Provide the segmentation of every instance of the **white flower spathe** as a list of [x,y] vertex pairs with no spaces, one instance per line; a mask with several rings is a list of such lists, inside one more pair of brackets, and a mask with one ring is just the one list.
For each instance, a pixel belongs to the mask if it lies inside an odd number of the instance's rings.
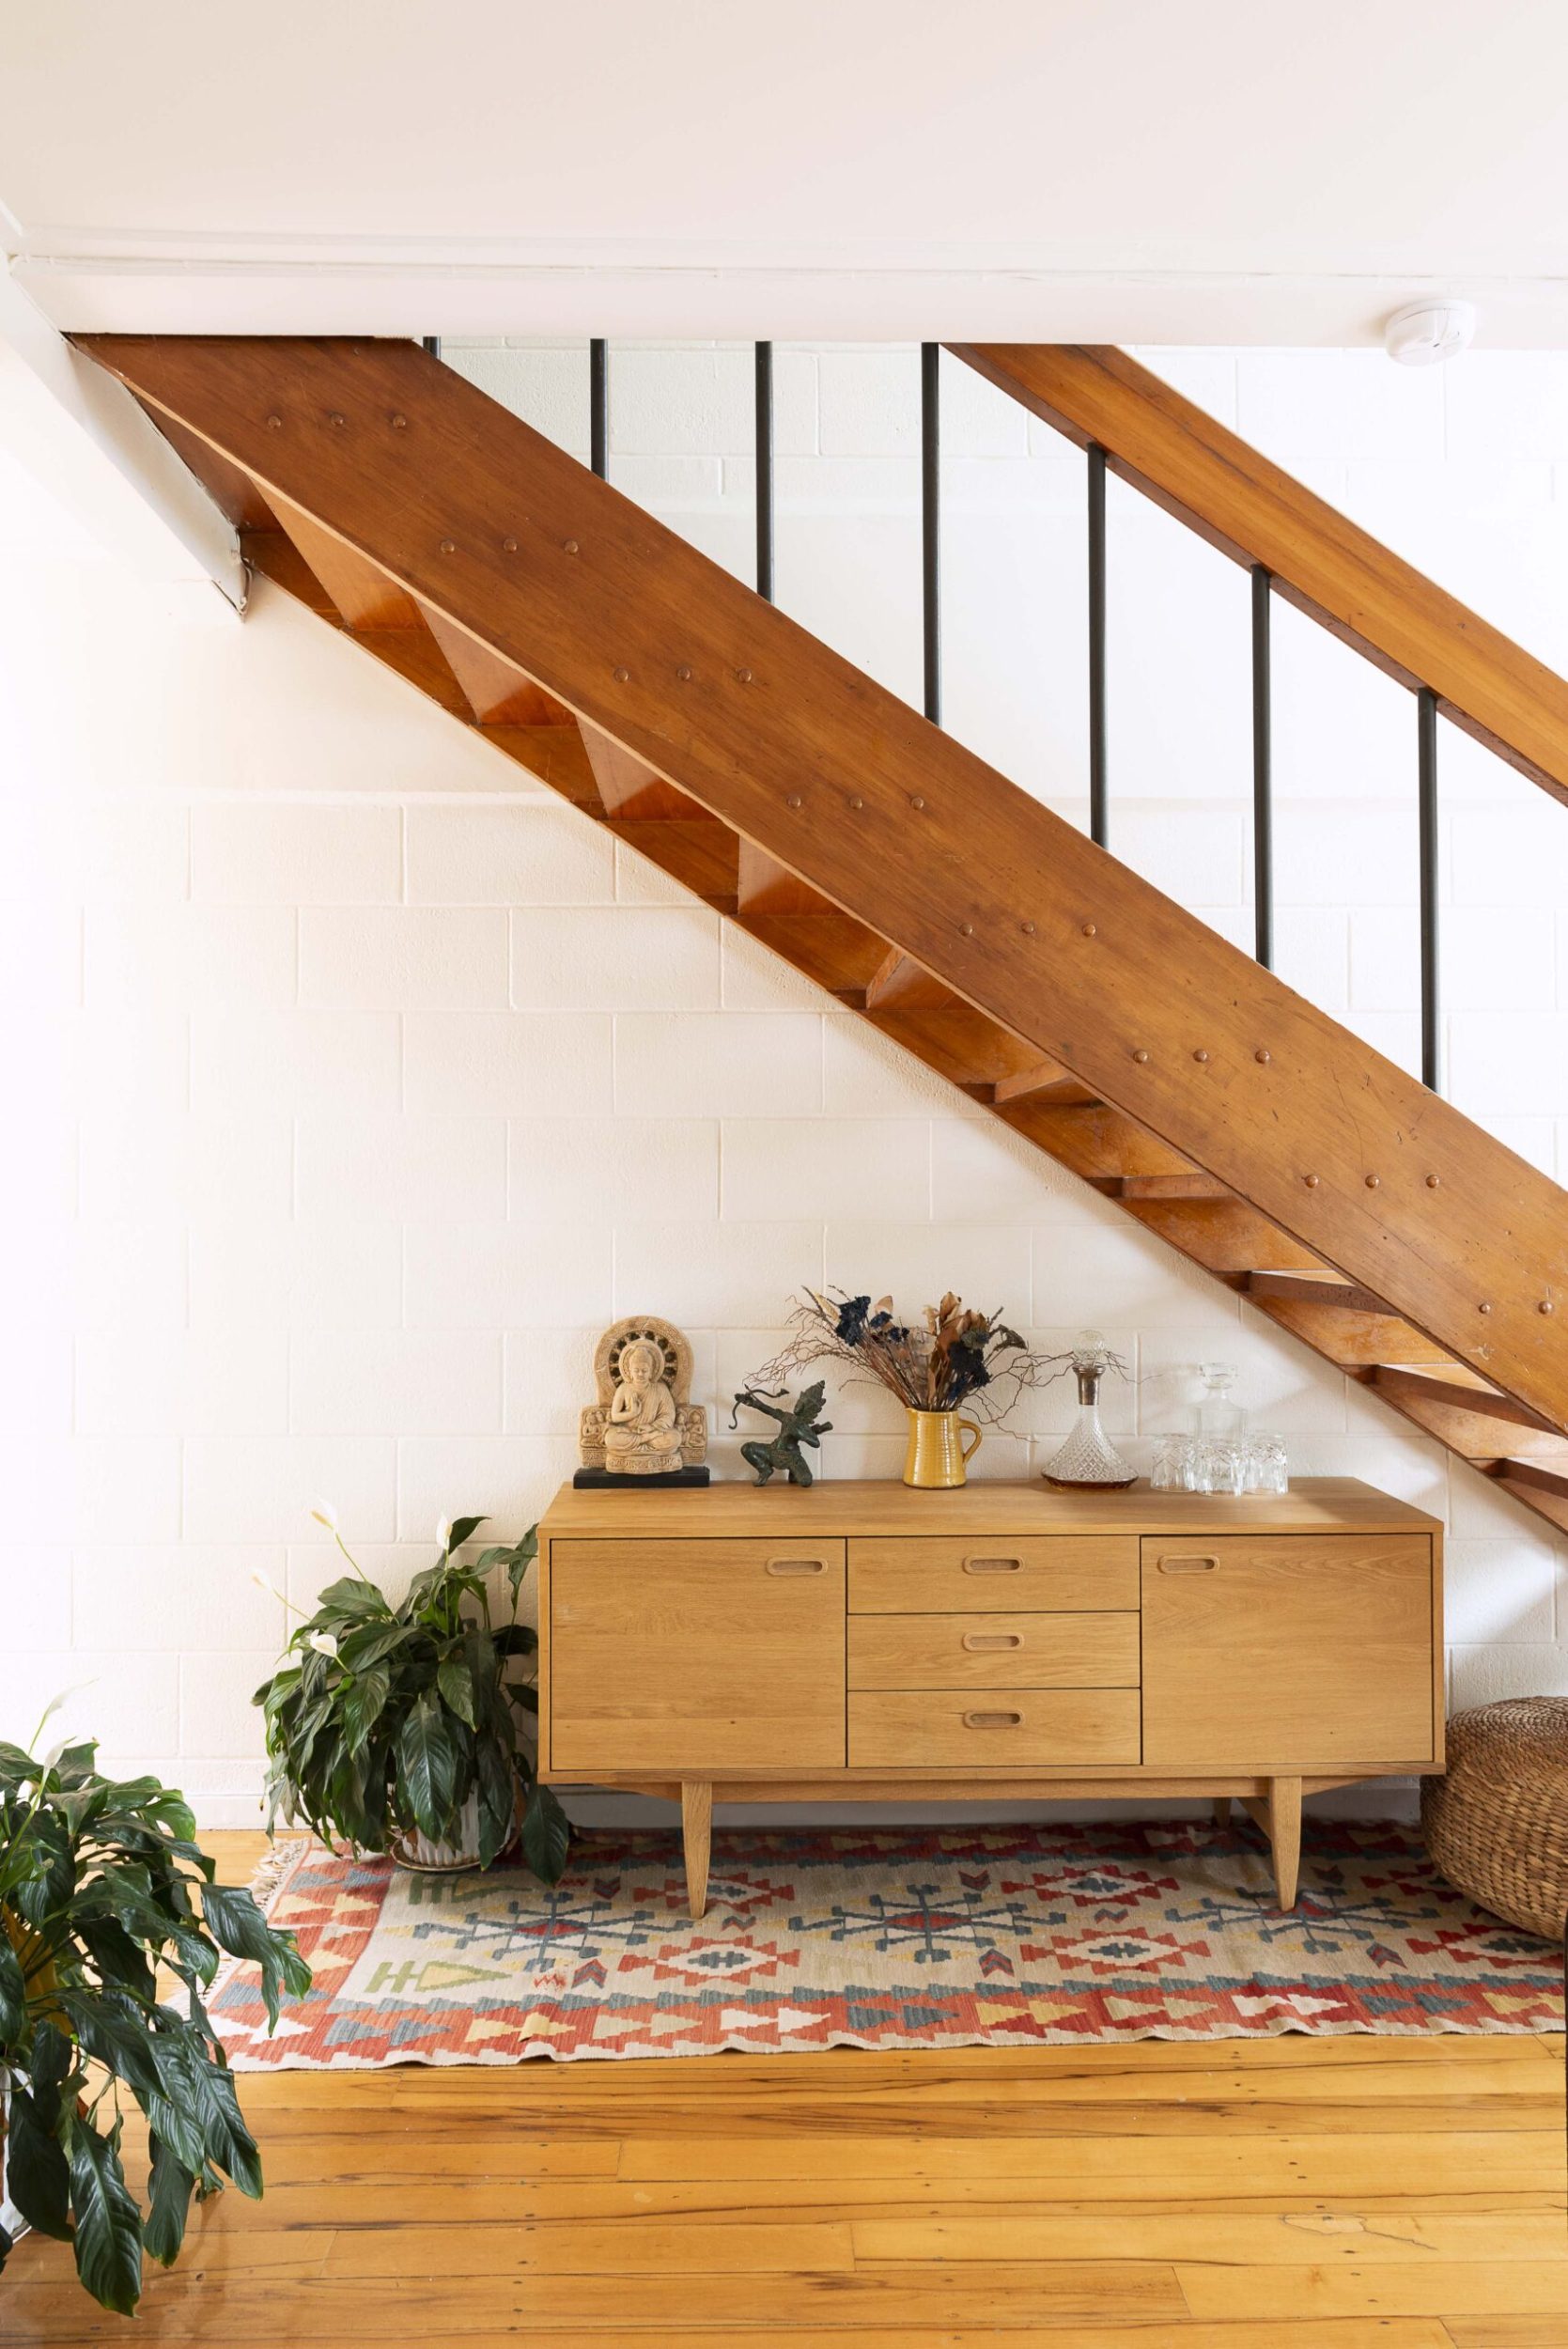
[[[47,1704],[38,1723],[30,1743],[36,1748],[43,1730],[54,1715],[74,1696],[98,1685],[95,1676],[63,1688]],[[73,1741],[70,1733],[56,1742],[42,1761],[42,1766],[46,1771],[53,1767],[65,1748]]]
[[329,1632],[318,1631],[309,1635],[306,1644],[319,1654],[335,1658],[338,1653],[338,1644],[336,1637]]
[[254,1584],[286,1607],[287,1603],[282,1591],[271,1578],[260,1567],[252,1570],[250,1578]]
[[309,1513],[311,1518],[332,1532],[336,1533],[339,1530],[339,1517],[335,1506],[326,1500],[318,1498],[312,1502]]
[[436,1531],[438,1543],[443,1554],[449,1552],[451,1546],[452,1519],[443,1517],[438,1523]]

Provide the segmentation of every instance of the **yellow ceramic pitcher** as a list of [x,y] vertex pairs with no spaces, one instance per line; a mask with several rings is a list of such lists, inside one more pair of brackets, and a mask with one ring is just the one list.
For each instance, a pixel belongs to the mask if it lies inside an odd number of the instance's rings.
[[[968,1461],[973,1456],[983,1439],[981,1427],[973,1421],[952,1411],[934,1411],[907,1407],[908,1439],[903,1475],[906,1486],[926,1488],[964,1486]],[[968,1431],[973,1439],[966,1445],[959,1431]]]

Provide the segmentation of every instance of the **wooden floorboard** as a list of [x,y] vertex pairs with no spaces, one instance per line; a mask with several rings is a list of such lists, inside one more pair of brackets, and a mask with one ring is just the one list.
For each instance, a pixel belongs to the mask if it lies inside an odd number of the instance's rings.
[[[773,2349],[974,2349],[997,2340],[1067,2349],[1568,2349],[1568,2216],[1565,2212],[1561,2040],[1524,2036],[1171,2043],[877,2056],[848,2050],[795,2057],[244,2077],[241,2092],[262,2148],[270,2191],[258,2205],[229,2193],[195,2215],[180,2265],[149,2280],[138,2339],[244,2349],[364,2340],[490,2349],[534,2337],[556,2349],[715,2349],[726,2341]],[[28,2240],[0,2283],[0,2343],[56,2349],[127,2336],[78,2291],[63,2248]],[[257,1839],[212,1837],[225,1881],[245,1880]]]

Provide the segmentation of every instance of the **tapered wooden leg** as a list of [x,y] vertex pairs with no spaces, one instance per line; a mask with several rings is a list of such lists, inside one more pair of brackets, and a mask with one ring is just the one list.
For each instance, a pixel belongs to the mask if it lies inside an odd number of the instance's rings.
[[1211,1799],[1215,1823],[1221,1830],[1228,1829],[1232,1822],[1232,1799],[1224,1795]]
[[693,1920],[700,1920],[706,1911],[710,1848],[712,1787],[710,1781],[683,1780],[681,1791],[683,1844],[690,1913]]
[[1293,1908],[1296,1901],[1301,1837],[1302,1782],[1299,1777],[1278,1777],[1271,1779],[1268,1800],[1268,1828],[1279,1907],[1285,1912]]

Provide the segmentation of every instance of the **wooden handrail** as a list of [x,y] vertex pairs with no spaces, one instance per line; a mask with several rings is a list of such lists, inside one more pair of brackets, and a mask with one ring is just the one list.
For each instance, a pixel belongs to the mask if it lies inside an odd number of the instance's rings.
[[1568,1428],[1568,1228],[1562,1191],[1546,1177],[619,493],[413,343],[349,339],[85,337],[82,346],[219,458],[386,573],[404,594],[516,668],[641,763],[1151,1132],[1494,1383]]
[[1278,592],[1409,688],[1431,687],[1447,717],[1563,802],[1568,804],[1568,683],[1119,349],[1113,347],[961,344],[948,347],[981,375],[1081,446],[1099,445],[1112,470],[1238,563],[1265,566]]

